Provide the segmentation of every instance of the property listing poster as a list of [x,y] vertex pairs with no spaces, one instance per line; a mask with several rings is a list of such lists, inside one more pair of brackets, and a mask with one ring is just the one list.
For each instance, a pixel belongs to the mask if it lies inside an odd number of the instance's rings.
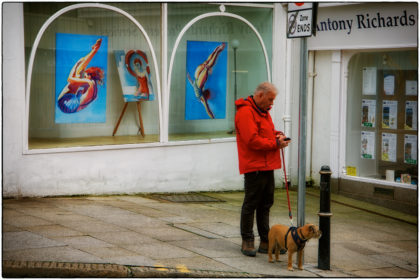
[[404,163],[411,164],[417,164],[417,135],[411,135],[405,134],[404,139]]
[[361,123],[362,127],[375,127],[376,107],[376,100],[363,99],[362,102],[362,119]]
[[382,133],[382,145],[381,160],[384,161],[392,162],[396,162],[396,150],[397,138],[397,134],[391,133]]
[[382,128],[397,129],[397,115],[398,101],[385,100],[383,101],[382,120]]
[[374,156],[375,148],[375,132],[365,131],[361,131],[361,157],[365,159],[375,159],[375,154]]
[[363,70],[363,95],[376,95],[377,83],[377,71],[376,67],[364,67]]
[[408,96],[416,96],[417,94],[417,81],[415,80],[406,80],[405,89],[405,94]]
[[395,83],[395,75],[387,74],[385,75],[384,76],[384,82],[383,80],[384,85],[383,86],[385,95],[394,95]]
[[405,124],[404,128],[408,130],[417,130],[417,101],[406,101],[405,112]]

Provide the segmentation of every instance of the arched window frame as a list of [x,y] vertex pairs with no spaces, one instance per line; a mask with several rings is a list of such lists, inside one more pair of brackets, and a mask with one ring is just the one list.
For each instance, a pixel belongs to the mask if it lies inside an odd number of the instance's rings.
[[[213,12],[200,15],[193,19],[184,26],[177,38],[174,47],[171,57],[167,76],[165,72],[167,65],[167,30],[162,30],[162,51],[163,55],[161,64],[162,68],[162,84],[161,81],[157,61],[153,46],[147,33],[139,22],[135,18],[125,11],[119,8],[109,5],[97,3],[82,3],[68,6],[60,10],[51,16],[41,27],[35,39],[28,62],[28,72],[26,80],[25,101],[25,115],[23,129],[23,150],[25,154],[32,154],[50,152],[65,152],[115,149],[145,147],[172,145],[181,145],[184,143],[171,143],[168,139],[169,113],[170,91],[172,71],[175,55],[182,37],[193,24],[205,18],[217,16],[231,17],[239,20],[248,25],[257,37],[262,48],[266,64],[267,76],[267,80],[271,82],[271,75],[269,59],[264,42],[260,34],[253,24],[241,16],[232,13],[224,12],[224,4],[220,5],[221,12]],[[64,148],[48,149],[48,151],[42,150],[29,150],[28,145],[30,94],[31,83],[33,66],[37,49],[41,39],[44,33],[51,23],[64,13],[81,8],[100,8],[114,11],[126,17],[135,24],[145,37],[151,52],[153,61],[157,84],[158,105],[159,115],[160,142],[156,143],[114,145]],[[162,29],[167,28],[167,3],[162,3]],[[234,141],[234,137],[229,137],[226,141]],[[203,142],[199,140],[192,140],[188,142]]]
[[[25,115],[24,134],[23,132],[24,139],[23,143],[24,145],[23,149],[25,152],[29,152],[28,145],[29,116],[30,98],[30,93],[32,74],[36,52],[41,39],[44,33],[53,21],[65,13],[74,10],[82,8],[98,8],[110,10],[118,13],[124,16],[134,23],[140,31],[145,37],[148,45],[151,52],[152,56],[157,84],[158,107],[160,134],[161,136],[163,127],[162,116],[162,96],[161,92],[159,70],[156,57],[152,43],[147,33],[142,26],[133,16],[121,9],[113,6],[97,3],[88,4],[82,3],[84,4],[73,4],[58,11],[54,14],[43,24],[36,37],[30,54],[28,66],[28,71],[26,83],[25,102]],[[160,138],[162,141],[162,136]]]
[[187,23],[181,31],[176,40],[174,46],[170,61],[168,73],[168,78],[167,89],[168,93],[166,97],[166,102],[164,102],[165,106],[164,110],[164,119],[163,142],[168,142],[169,134],[168,136],[169,126],[169,106],[170,98],[171,80],[174,61],[176,52],[178,48],[179,44],[181,40],[184,35],[192,25],[201,20],[206,18],[219,16],[235,18],[247,24],[253,31],[257,37],[260,43],[263,50],[264,55],[266,64],[267,76],[267,80],[271,83],[271,77],[270,66],[268,56],[264,42],[261,36],[256,28],[249,21],[242,17],[238,15],[232,13],[224,12],[224,5],[221,5],[220,8],[221,12],[213,12],[200,15],[196,17]]

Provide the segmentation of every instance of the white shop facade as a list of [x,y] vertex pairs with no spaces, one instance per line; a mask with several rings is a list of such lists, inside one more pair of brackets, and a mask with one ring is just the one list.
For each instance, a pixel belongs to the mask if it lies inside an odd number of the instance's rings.
[[[238,173],[236,141],[232,133],[235,109],[233,103],[235,99],[250,95],[260,81],[270,80],[278,87],[279,93],[271,113],[277,129],[284,131],[294,141],[286,151],[287,172],[293,184],[297,184],[299,104],[299,55],[300,39],[286,39],[287,5],[276,3],[261,4],[161,3],[43,3],[4,3],[3,12],[3,191],[4,197],[21,196],[47,196],[60,195],[238,190],[243,188],[243,178]],[[385,73],[385,70],[402,70],[409,85],[414,85],[413,71],[417,71],[417,3],[387,3],[343,4],[321,3],[319,7],[317,36],[308,40],[308,87],[307,179],[319,183],[319,170],[322,165],[330,165],[335,189],[344,192],[342,181],[353,181],[390,187],[399,190],[417,190],[417,185],[386,181],[383,177],[387,170],[393,170],[396,177],[400,169],[415,181],[417,175],[409,169],[418,163],[404,163],[404,135],[417,135],[417,129],[405,129],[405,117],[398,116],[398,128],[387,130],[382,128],[381,114],[383,98],[380,94],[384,74],[394,75],[394,95],[385,100],[398,101],[398,114],[406,111],[404,103],[417,101],[417,95],[405,95],[405,88],[400,88],[400,74]],[[80,41],[86,36],[100,37],[107,47],[103,83],[98,89],[104,104],[100,122],[91,120],[63,122],[58,121],[57,97],[63,89],[57,82],[60,75],[69,76],[69,70],[59,74],[59,59],[67,56],[57,42],[58,34],[75,35]],[[188,78],[189,42],[211,42],[224,43],[226,72],[224,96],[221,113],[213,119],[188,117],[191,105],[187,103],[189,82]],[[154,99],[140,102],[143,130],[141,134],[137,102],[129,102],[120,121],[125,101],[115,53],[121,50],[142,50],[147,57]],[[356,127],[364,99],[375,100],[376,126]],[[361,131],[375,133],[374,159],[361,159]],[[396,148],[391,161],[381,161],[381,130],[397,136],[386,136]],[[376,76],[376,95],[362,96],[363,68],[370,69],[370,77]],[[386,67],[378,66],[378,56],[387,61]],[[276,171],[277,184],[281,186],[282,172]],[[91,49],[92,45],[77,54],[81,58]],[[346,170],[356,170],[355,176],[348,175]],[[68,49],[70,44],[60,42]],[[409,108],[417,110],[411,102]]]
[[[284,130],[282,101],[285,89],[286,8],[279,4],[238,4],[130,2],[110,3],[94,3],[24,2],[3,4],[3,197],[86,194],[111,194],[161,192],[215,191],[243,189],[243,179],[238,170],[236,142],[234,133],[234,99],[249,96],[260,82],[268,80],[276,84],[282,93],[272,113],[278,129]],[[202,58],[191,59],[195,51],[208,43],[215,50],[215,44],[223,49],[215,66],[224,65],[222,90],[212,95],[201,88],[215,115],[214,119],[200,115],[189,115],[194,107],[203,110],[204,103],[187,95],[192,88],[187,73],[196,81],[202,79],[187,64],[192,60],[198,66],[205,61],[210,64],[211,50]],[[117,60],[117,51],[125,52],[126,60],[129,50],[145,54],[127,62],[135,71],[136,63],[146,63],[149,92],[154,98],[129,103],[123,96],[125,85],[119,67],[122,60]],[[102,78],[93,85],[76,86],[74,76],[81,71],[87,73],[90,66],[101,68],[92,75]],[[82,101],[89,89],[94,89],[96,97]],[[80,71],[78,59],[89,60],[88,66]],[[208,71],[208,84],[215,74]],[[191,42],[200,44],[195,49],[189,46]],[[215,96],[221,103],[216,105]]]
[[312,77],[313,91],[308,96],[311,100],[311,114],[312,144],[312,177],[325,162],[329,162],[332,173],[334,191],[355,198],[377,203],[384,206],[407,211],[413,214],[417,212],[418,161],[417,149],[418,123],[418,88],[418,3],[371,3],[323,6],[318,10],[317,35],[308,39],[309,59],[309,77]]

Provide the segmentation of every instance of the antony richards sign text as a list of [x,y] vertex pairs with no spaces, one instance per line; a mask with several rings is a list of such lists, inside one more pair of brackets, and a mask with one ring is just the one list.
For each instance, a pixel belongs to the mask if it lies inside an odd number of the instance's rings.
[[381,28],[387,28],[403,26],[412,26],[416,24],[416,16],[413,14],[407,15],[407,11],[405,9],[401,15],[389,16],[382,16],[380,12],[378,12],[374,15],[368,13],[364,14],[359,14],[355,15],[355,19],[332,19],[328,18],[325,20],[319,20],[316,27],[317,28],[317,32],[342,30],[347,31],[348,36],[352,31],[353,26],[358,29]]

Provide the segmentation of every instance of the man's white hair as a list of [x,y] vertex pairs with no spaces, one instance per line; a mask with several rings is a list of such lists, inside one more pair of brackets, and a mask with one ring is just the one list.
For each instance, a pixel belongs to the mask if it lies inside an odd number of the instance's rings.
[[275,86],[271,83],[266,81],[267,82],[263,82],[258,85],[255,91],[255,94],[259,92],[262,92],[263,94],[264,95],[269,92],[272,92],[277,95],[277,90]]

